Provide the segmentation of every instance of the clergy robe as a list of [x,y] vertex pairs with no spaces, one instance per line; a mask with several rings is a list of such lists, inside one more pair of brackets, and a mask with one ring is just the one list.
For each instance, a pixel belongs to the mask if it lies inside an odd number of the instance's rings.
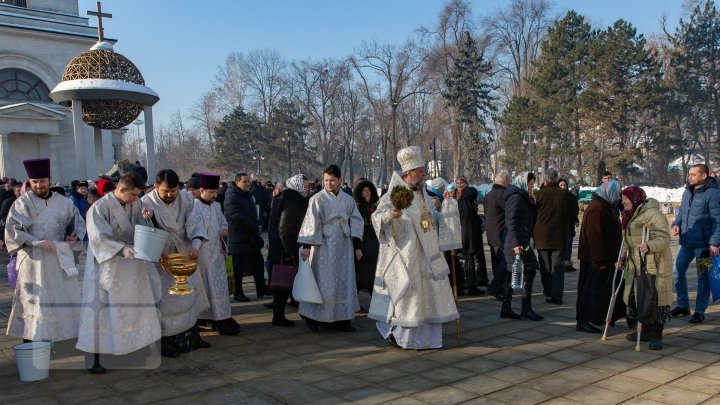
[[16,199],[10,210],[5,227],[5,243],[10,254],[17,254],[16,264],[18,273],[12,308],[7,329],[8,335],[31,340],[48,340],[59,341],[77,337],[80,312],[79,306],[81,298],[79,282],[77,276],[70,276],[61,268],[57,251],[48,251],[38,247],[33,247],[33,242],[44,240],[64,243],[66,236],[77,236],[81,241],[85,234],[85,223],[77,210],[69,199],[54,192],[46,199],[39,198],[31,191]]
[[195,198],[194,204],[204,226],[207,239],[203,241],[198,252],[198,273],[200,274],[210,307],[198,315],[202,319],[223,320],[231,317],[231,309],[225,258],[226,254],[223,250],[223,242],[219,235],[221,231],[228,229],[227,222],[221,210],[220,204],[216,202],[210,204]]
[[324,189],[310,198],[309,203],[298,238],[298,243],[313,246],[309,260],[323,300],[322,304],[300,302],[299,314],[317,321],[330,322],[353,319],[356,311],[360,308],[357,293],[354,264],[353,236],[362,239],[363,229],[363,219],[352,197],[341,191],[336,195]]
[[[171,204],[164,203],[157,193],[156,189],[142,198],[143,206],[153,211],[156,220],[160,228],[170,233],[170,237],[166,243],[163,254],[180,253],[188,254],[193,242],[197,250],[200,246],[200,242],[207,238],[202,220],[194,209],[194,200],[188,192],[178,192],[177,197]],[[188,278],[188,283],[196,289],[191,295],[169,295],[168,290],[175,282],[174,277],[165,271],[158,262],[155,266],[161,281],[161,287],[158,306],[161,314],[162,335],[168,337],[187,331],[196,324],[199,313],[209,307],[202,280],[197,271]]]
[[[380,244],[380,252],[372,298],[368,316],[378,322],[378,329],[386,339],[391,333],[401,347],[414,349],[435,348],[442,347],[442,323],[459,318],[448,279],[449,269],[443,254],[439,249],[437,222],[443,216],[435,210],[431,200],[425,191],[415,191],[412,206],[402,211],[401,218],[393,219],[390,215],[392,205],[389,192],[382,196],[372,217]],[[427,230],[422,230],[421,221],[423,206],[433,215],[433,226]],[[389,186],[390,191],[397,185],[408,186],[396,171]]]
[[83,287],[83,307],[77,348],[85,352],[121,355],[133,352],[160,340],[160,321],[155,298],[158,293],[160,281],[152,263],[138,259],[128,259],[123,256],[123,248],[133,246],[135,224],[148,225],[142,216],[140,200],[122,205],[113,193],[108,193],[90,207],[87,213],[89,245]]

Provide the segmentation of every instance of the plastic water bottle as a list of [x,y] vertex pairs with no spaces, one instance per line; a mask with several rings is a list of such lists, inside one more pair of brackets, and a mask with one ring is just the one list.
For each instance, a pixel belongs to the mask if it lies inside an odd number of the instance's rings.
[[521,255],[517,254],[515,257],[515,260],[512,267],[511,282],[511,288],[517,292],[522,290],[523,283],[523,279],[524,265],[521,258]]

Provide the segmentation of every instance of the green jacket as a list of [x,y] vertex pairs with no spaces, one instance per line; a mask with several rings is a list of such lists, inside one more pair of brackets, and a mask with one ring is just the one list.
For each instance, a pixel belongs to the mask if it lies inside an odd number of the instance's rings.
[[[623,232],[624,244],[622,255],[626,257],[626,271],[625,278],[626,286],[632,285],[634,281],[636,272],[640,272],[640,259],[639,248],[642,238],[643,223],[651,226],[649,239],[647,243],[650,249],[647,255],[647,269],[648,273],[656,275],[656,286],[658,293],[658,306],[670,306],[673,301],[673,262],[670,244],[670,233],[667,219],[661,211],[659,202],[649,197],[644,204],[639,206]],[[624,300],[627,304],[629,298],[630,288],[625,288]]]

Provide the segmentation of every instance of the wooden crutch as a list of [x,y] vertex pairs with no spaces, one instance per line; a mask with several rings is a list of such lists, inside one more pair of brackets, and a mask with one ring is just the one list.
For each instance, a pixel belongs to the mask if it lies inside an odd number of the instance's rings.
[[622,256],[623,252],[624,244],[624,237],[621,242],[621,246],[615,266],[615,271],[613,276],[612,285],[611,298],[606,318],[604,332],[601,339],[604,341],[606,340],[609,326],[612,320],[612,316],[616,302],[617,296],[619,290],[623,283],[623,279],[622,277],[616,289],[615,284],[618,272],[621,272],[620,260]]

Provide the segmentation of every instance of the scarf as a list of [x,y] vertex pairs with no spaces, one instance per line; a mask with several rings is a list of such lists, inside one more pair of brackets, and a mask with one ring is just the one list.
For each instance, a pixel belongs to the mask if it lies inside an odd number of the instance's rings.
[[286,180],[285,184],[287,188],[294,190],[301,194],[303,194],[305,190],[304,189],[303,175],[302,174],[298,174]]
[[622,229],[625,229],[639,206],[645,202],[647,198],[645,191],[641,188],[637,186],[633,185],[626,188],[620,193],[627,198],[632,202],[632,210],[623,210],[621,216],[621,221]]
[[529,173],[527,172],[523,172],[517,175],[514,177],[512,184],[523,190],[527,192],[528,190],[527,178]]
[[616,180],[609,180],[596,188],[595,194],[599,197],[610,203],[611,206],[615,206],[619,202],[620,198],[620,183]]

